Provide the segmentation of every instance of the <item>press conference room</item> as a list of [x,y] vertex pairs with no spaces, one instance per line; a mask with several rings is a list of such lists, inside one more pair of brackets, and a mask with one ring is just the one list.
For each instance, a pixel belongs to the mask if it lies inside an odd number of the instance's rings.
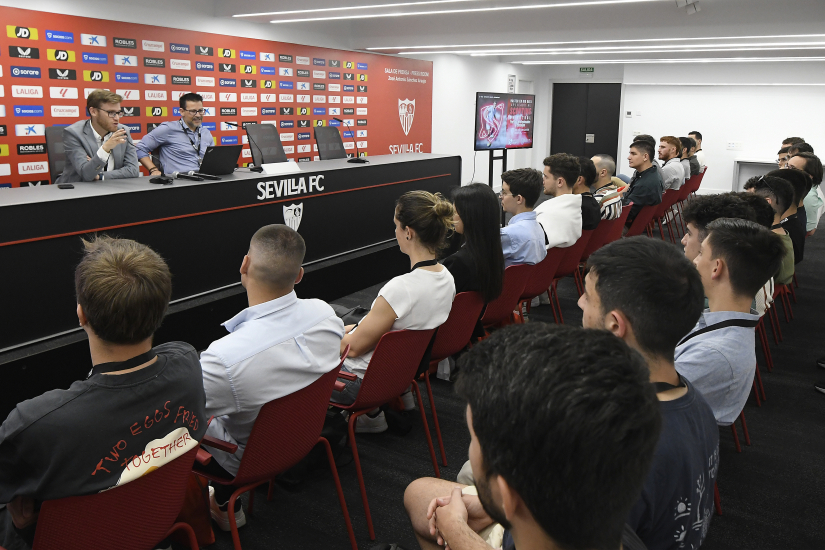
[[391,0],[299,1],[138,0],[120,4],[98,0],[0,0],[0,299],[0,550],[111,549],[153,550],[271,548],[393,550],[781,549],[825,547],[825,477],[819,472],[825,445],[825,349],[819,336],[824,306],[825,234],[817,229],[825,207],[821,149],[825,150],[825,4],[820,0]]

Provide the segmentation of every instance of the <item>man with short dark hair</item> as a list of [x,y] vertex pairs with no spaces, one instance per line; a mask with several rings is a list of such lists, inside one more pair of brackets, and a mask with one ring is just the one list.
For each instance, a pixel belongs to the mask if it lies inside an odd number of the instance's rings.
[[782,215],[781,225],[789,234],[793,244],[795,264],[801,262],[804,256],[807,217],[804,208],[799,208],[798,204],[802,201],[812,186],[810,174],[803,170],[793,168],[796,163],[793,158],[788,161],[788,168],[769,171],[765,176],[776,177],[782,179],[790,183],[794,191],[794,197],[788,208]]
[[537,206],[535,210],[538,222],[546,235],[545,242],[547,248],[572,246],[581,237],[583,218],[582,196],[573,193],[573,188],[581,172],[581,167],[579,161],[575,156],[564,153],[558,153],[544,159],[543,180],[543,186],[544,194],[551,197]]
[[[254,234],[240,268],[241,283],[246,290],[249,307],[222,324],[230,333],[210,345],[201,355],[207,415],[215,417],[206,432],[215,438],[239,445],[235,454],[209,449],[223,474],[231,477],[237,474],[244,450],[261,407],[271,401],[293,393],[313,383],[321,376],[337,367],[344,326],[331,307],[321,300],[297,298],[293,287],[303,278],[302,263],[306,248],[302,236],[285,225],[272,224],[261,228]],[[228,531],[230,527],[227,509],[228,500],[236,487],[220,485],[210,489],[210,507],[212,516],[222,530]],[[238,527],[247,523],[238,499],[234,511]]]
[[789,146],[783,146],[777,153],[777,164],[779,169],[783,169],[787,167],[787,162],[790,157],[788,153],[789,149]]
[[508,224],[500,229],[502,248],[506,267],[518,264],[537,264],[546,257],[545,236],[544,231],[537,221],[537,215],[533,209],[542,189],[542,175],[538,170],[527,168],[506,171],[501,175],[502,187],[499,195],[503,210],[513,215]]
[[790,158],[788,162],[788,168],[802,170],[811,177],[810,186],[807,192],[797,204],[799,218],[804,222],[805,232],[815,232],[818,225],[823,205],[823,200],[820,190],[820,185],[823,180],[823,166],[821,160],[813,153],[813,149],[809,147],[811,152],[794,152],[793,148],[789,149]]
[[135,147],[130,134],[129,128],[119,123],[123,113],[121,106],[122,97],[110,91],[97,89],[90,93],[87,99],[87,109],[90,115],[89,119],[76,122],[63,129],[63,142],[66,158],[64,170],[54,183],[68,183],[98,181],[140,177]]
[[[214,145],[214,140],[209,130],[202,126],[203,120],[206,110],[203,106],[203,97],[196,93],[188,93],[181,96],[179,100],[181,119],[164,122],[144,136],[137,148],[139,161],[154,177],[162,173],[171,174],[175,172],[185,173],[198,170],[208,147]],[[155,165],[151,156],[152,151],[157,151],[162,169]]]
[[774,215],[770,229],[780,237],[786,250],[780,268],[775,276],[776,284],[791,284],[795,269],[795,261],[792,241],[788,233],[781,225],[782,214],[786,211],[793,199],[794,195],[791,185],[786,181],[780,178],[767,176],[749,178],[744,187],[746,192],[755,194],[765,200],[771,207]]
[[804,138],[800,137],[788,137],[782,141],[782,146],[784,147],[788,147],[794,144],[799,143],[803,143],[805,142]]
[[623,206],[628,206],[632,201],[633,205],[626,224],[630,225],[640,210],[645,206],[660,204],[662,200],[663,188],[662,180],[653,164],[653,147],[646,141],[638,141],[631,144],[628,159],[630,167],[637,171],[624,193]]
[[791,157],[799,153],[809,153],[814,154],[814,149],[810,144],[803,142],[795,143],[789,146],[788,147],[788,152]]
[[686,258],[691,261],[698,255],[701,242],[707,237],[706,226],[711,222],[721,217],[745,219],[755,221],[756,215],[752,208],[740,198],[732,194],[715,194],[713,195],[700,195],[691,200],[689,204],[683,209],[683,216],[686,226],[686,231],[681,241]]
[[598,203],[600,207],[601,219],[606,220],[611,220],[616,219],[621,215],[622,203],[622,198],[617,189],[625,186],[624,182],[615,176],[616,164],[614,159],[610,155],[604,154],[597,154],[591,159],[594,164],[597,171],[597,178],[595,183],[591,186],[594,198]]
[[0,503],[9,503],[0,514],[0,545],[12,550],[32,545],[38,502],[98,493],[133,481],[197,447],[209,421],[204,409],[204,393],[197,353],[193,347],[180,341],[153,346],[153,336],[165,316],[172,290],[171,274],[164,260],[150,248],[131,240],[100,237],[92,241],[84,241],[84,254],[74,273],[78,321],[88,337],[92,368],[86,379],[74,382],[68,389],[56,389],[18,404],[0,427]]
[[696,143],[696,147],[695,154],[700,165],[702,170],[706,166],[704,153],[702,149],[702,144],[703,138],[701,133],[697,131],[693,131],[688,133],[689,137],[693,138]]
[[681,165],[680,153],[682,145],[678,138],[671,136],[663,136],[660,140],[658,150],[658,158],[662,161],[663,187],[664,190],[678,190],[685,181],[685,173]]
[[756,363],[755,350],[755,328],[760,317],[752,308],[754,296],[779,269],[785,252],[785,247],[778,235],[752,221],[721,217],[707,225],[708,234],[701,244],[699,254],[693,262],[700,274],[708,306],[692,331],[680,341],[675,351],[676,370],[697,388],[711,407],[719,425],[731,425],[744,407],[752,386]]
[[701,280],[694,266],[671,244],[644,236],[616,240],[589,256],[584,295],[578,300],[583,313],[583,327],[606,329],[641,353],[648,365],[650,381],[656,390],[663,419],[663,425],[653,462],[640,496],[630,513],[628,522],[649,549],[663,550],[699,547],[706,535],[713,513],[713,493],[719,465],[719,433],[712,410],[694,386],[677,372],[674,366],[674,351],[677,344],[694,326],[702,311],[703,295]]
[[601,210],[591,191],[591,186],[596,182],[598,175],[595,165],[591,159],[586,157],[578,157],[581,172],[573,187],[573,194],[581,196],[582,226],[582,230],[592,230],[597,227],[601,218]]
[[496,548],[531,550],[558,548],[574,550],[640,548],[638,540],[626,525],[627,517],[648,470],[661,424],[657,401],[642,358],[621,341],[604,332],[559,325],[534,323],[503,328],[461,357],[461,373],[455,391],[467,401],[466,416],[471,438],[469,453],[475,486],[464,486],[441,479],[425,478],[414,481],[405,491],[404,502],[422,550],[448,545],[451,550],[478,550]]

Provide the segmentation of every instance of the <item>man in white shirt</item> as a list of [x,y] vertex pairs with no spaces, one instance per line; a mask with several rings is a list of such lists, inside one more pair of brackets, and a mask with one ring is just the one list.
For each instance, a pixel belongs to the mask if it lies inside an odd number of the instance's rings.
[[[237,473],[244,449],[260,409],[264,404],[307,387],[339,364],[340,343],[343,336],[343,323],[327,303],[314,299],[298,299],[293,288],[303,277],[302,263],[306,248],[302,237],[286,225],[268,225],[255,232],[240,269],[241,282],[247,292],[249,307],[222,325],[231,333],[214,342],[200,356],[206,400],[206,417],[215,416],[207,430],[207,435],[239,445],[235,455],[210,449],[216,463],[233,476]],[[231,486],[210,487],[210,505],[212,516],[223,530],[228,531],[230,525],[225,505],[235,488]],[[239,527],[246,523],[239,499],[235,507],[235,517]]]
[[705,157],[704,153],[702,149],[702,142],[703,138],[701,133],[697,131],[693,131],[688,134],[689,137],[693,138],[696,143],[695,155],[702,169],[704,169],[706,165],[705,162]]
[[544,194],[553,198],[538,205],[535,209],[537,220],[542,227],[547,237],[546,248],[571,246],[580,238],[582,231],[582,196],[573,193],[573,187],[580,174],[580,166],[579,161],[575,156],[564,153],[558,153],[544,159]]
[[684,170],[681,164],[680,154],[682,147],[681,142],[677,137],[671,136],[665,136],[660,139],[658,150],[658,157],[663,163],[662,167],[663,185],[664,192],[670,189],[678,190],[684,182],[685,178]]

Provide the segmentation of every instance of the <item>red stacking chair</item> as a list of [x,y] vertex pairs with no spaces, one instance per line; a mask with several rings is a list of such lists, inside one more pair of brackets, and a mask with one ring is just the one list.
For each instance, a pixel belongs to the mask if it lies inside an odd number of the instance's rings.
[[651,223],[658,223],[661,238],[664,240],[663,224],[667,223],[669,231],[669,237],[672,243],[676,243],[675,235],[677,235],[675,228],[675,220],[672,215],[667,222],[665,219],[676,203],[680,194],[680,190],[668,190],[663,194],[662,201],[654,213]]
[[498,298],[488,304],[480,321],[485,329],[511,324],[514,320],[514,311],[519,307],[519,300],[522,295],[528,281],[535,271],[535,266],[525,264],[521,265],[513,265],[506,268],[504,273],[502,293]]
[[183,505],[187,484],[195,457],[199,450],[197,446],[181,456],[136,480],[103,492],[90,495],[70,497],[43,502],[39,515],[33,545],[33,550],[107,550],[114,548],[125,550],[152,550],[156,544],[178,529],[186,533],[192,550],[197,550],[198,546],[194,531],[187,523],[174,523]]
[[456,354],[465,348],[470,341],[475,327],[478,321],[484,306],[483,297],[477,292],[463,292],[456,295],[448,319],[438,328],[431,352],[430,368],[420,375],[424,378],[430,404],[433,421],[440,450],[443,466],[447,466],[447,461],[430,382],[430,376],[437,367],[439,362]]
[[[272,479],[296,465],[320,442],[324,445],[336,488],[351,546],[358,550],[348,511],[329,442],[320,436],[326,416],[329,401],[338,373],[337,367],[308,386],[293,393],[266,403],[260,410],[245,448],[237,474],[234,478],[222,477],[195,468],[195,473],[218,484],[239,486],[231,495],[227,508],[233,542],[235,550],[242,550],[233,511],[236,500],[242,493],[249,492],[249,515],[254,513],[254,488],[270,481],[268,500],[272,497]],[[238,447],[206,436],[201,444],[232,452]]]
[[682,232],[686,233],[686,226],[682,217],[682,209],[684,204],[694,187],[698,189],[701,178],[699,174],[697,174],[689,178],[678,191],[678,196],[674,205],[674,219],[678,214],[679,220],[679,224],[682,228]]
[[[741,422],[746,444],[750,447],[751,443],[745,417],[743,411],[741,411],[738,418]],[[736,427],[735,420],[730,426],[733,436],[737,452],[741,453],[742,451]]]
[[621,238],[623,230],[630,213],[633,204],[632,202],[623,207],[620,217],[615,220],[603,221],[601,223],[605,223],[612,224],[608,235],[604,243],[605,245],[615,241]]
[[[581,236],[575,244],[565,249],[566,252],[557,270],[550,287],[550,296],[554,317],[556,323],[564,323],[557,292],[557,285],[560,280],[572,274],[580,296],[583,291],[580,278],[579,266],[583,253],[594,231],[595,230],[583,230]],[[558,308],[558,316],[555,309]]]
[[[375,537],[354,431],[356,418],[392,400],[406,391],[411,386],[416,396],[436,478],[440,475],[417,381],[413,379],[436,330],[403,330],[388,332],[382,336],[372,355],[355,402],[350,405],[329,402],[331,406],[350,411],[348,426],[349,441],[351,445],[369,532],[372,541]],[[355,375],[344,372],[338,372],[339,378],[354,379]]]
[[639,235],[646,231],[650,237],[652,233],[649,228],[650,223],[659,206],[658,204],[656,205],[650,205],[642,207],[625,235],[625,237],[631,237]]
[[619,221],[618,220],[601,220],[596,228],[593,232],[587,244],[582,253],[581,262],[585,262],[591,254],[606,244],[608,238],[612,235],[615,222]]
[[529,314],[531,308],[530,303],[532,299],[545,293],[546,292],[550,300],[550,286],[558,268],[568,249],[564,248],[555,247],[547,250],[547,256],[540,263],[535,265],[531,275],[527,282],[519,300],[518,309],[519,322],[524,322],[524,313],[525,307]]

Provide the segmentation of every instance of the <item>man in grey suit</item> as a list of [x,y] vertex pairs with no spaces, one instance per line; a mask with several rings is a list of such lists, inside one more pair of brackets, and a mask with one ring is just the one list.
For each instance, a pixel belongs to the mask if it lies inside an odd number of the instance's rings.
[[129,129],[117,122],[123,113],[120,108],[121,96],[107,90],[97,89],[87,97],[87,106],[91,119],[79,121],[65,128],[63,134],[64,147],[67,161],[63,172],[55,183],[65,183],[99,181],[140,176],[135,146],[129,133]]

